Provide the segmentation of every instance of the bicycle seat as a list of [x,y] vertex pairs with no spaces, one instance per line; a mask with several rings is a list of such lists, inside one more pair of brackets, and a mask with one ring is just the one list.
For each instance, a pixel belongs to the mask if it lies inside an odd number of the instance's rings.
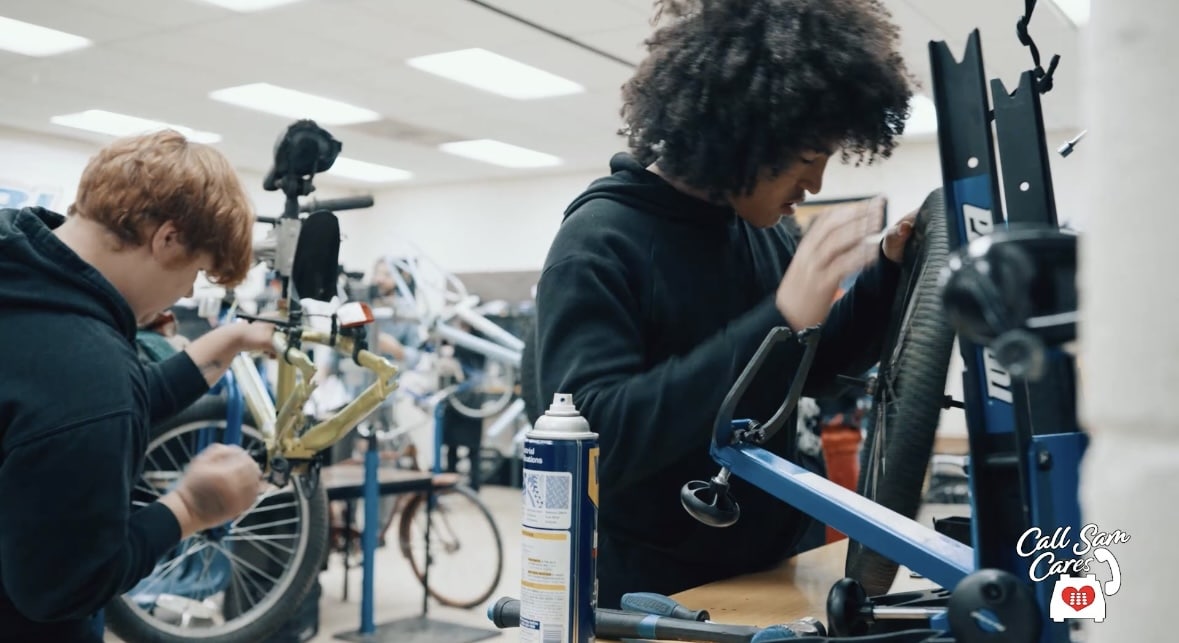
[[992,347],[1000,361],[1012,369],[1012,375],[1028,375],[1034,368],[1028,363],[1047,346],[1058,346],[1075,340],[1077,313],[1077,234],[1055,228],[1025,227],[1002,230],[974,241],[952,254],[941,277],[943,306],[951,324],[960,335],[975,343]]

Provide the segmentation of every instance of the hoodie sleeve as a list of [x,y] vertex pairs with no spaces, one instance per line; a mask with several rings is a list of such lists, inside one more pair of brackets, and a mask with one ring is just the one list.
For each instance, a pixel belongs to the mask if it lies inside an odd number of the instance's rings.
[[166,420],[189,406],[210,389],[204,377],[187,352],[181,351],[160,363],[147,363],[142,366],[148,387],[151,420],[153,424]]
[[133,511],[129,506],[133,425],[130,413],[116,413],[91,419],[8,448],[0,472],[0,489],[21,491],[0,494],[0,515],[6,518],[0,533],[0,581],[14,606],[29,619],[40,623],[88,618],[114,597],[126,592],[153,569],[158,560],[180,540],[179,523],[168,508],[156,502]]
[[889,325],[892,305],[894,301],[901,271],[900,266],[887,258],[881,250],[877,261],[858,276],[853,285],[836,303],[824,323],[818,349],[804,389],[804,396],[820,397],[839,388],[835,378],[839,375],[858,377],[879,361],[883,347],[884,331]]
[[539,400],[545,407],[555,392],[571,393],[602,443],[601,477],[613,480],[619,487],[638,482],[645,474],[666,467],[699,449],[711,436],[711,417],[702,423],[700,414],[715,413],[733,382],[772,328],[786,324],[770,296],[689,352],[645,368],[639,305],[627,285],[627,279],[621,266],[600,256],[577,254],[547,267],[538,285],[536,365]]

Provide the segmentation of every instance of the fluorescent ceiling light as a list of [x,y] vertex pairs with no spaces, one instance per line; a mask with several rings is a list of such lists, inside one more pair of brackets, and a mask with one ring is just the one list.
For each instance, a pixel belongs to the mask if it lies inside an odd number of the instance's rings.
[[562,161],[558,157],[548,154],[490,139],[473,140],[453,142],[440,145],[439,149],[443,152],[499,166],[513,168],[534,168],[560,165]]
[[910,104],[910,115],[905,127],[905,135],[926,135],[938,133],[938,122],[936,108],[931,98],[922,94],[915,94],[912,98]]
[[408,59],[407,64],[417,69],[489,92],[515,99],[526,100],[573,94],[584,92],[585,88],[575,82],[478,47]]
[[204,2],[215,5],[238,12],[247,12],[260,11],[295,2],[299,0],[204,0]]
[[400,169],[352,159],[344,157],[337,157],[331,168],[327,173],[345,178],[374,183],[382,183],[406,180],[412,177],[412,173]]
[[169,128],[178,131],[191,141],[209,144],[219,142],[222,137],[218,134],[200,131],[187,127],[144,118],[96,109],[91,109],[84,112],[55,116],[50,119],[53,124],[119,137],[138,135]]
[[87,47],[93,43],[89,39],[76,35],[0,16],[0,49],[28,56],[42,57],[54,55]]
[[1090,0],[1053,0],[1058,9],[1077,27],[1083,27],[1088,23],[1090,15]]
[[336,125],[344,125],[381,120],[381,116],[377,112],[340,101],[273,85],[268,83],[254,83],[245,85],[216,90],[210,93],[210,98],[222,102],[254,110],[296,119],[311,119],[321,124]]

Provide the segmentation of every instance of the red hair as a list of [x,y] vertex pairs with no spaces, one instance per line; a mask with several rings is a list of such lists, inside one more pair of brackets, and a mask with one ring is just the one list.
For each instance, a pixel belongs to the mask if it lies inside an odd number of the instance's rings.
[[213,257],[208,279],[231,287],[243,281],[251,265],[254,216],[246,193],[235,171],[225,156],[210,146],[192,142],[176,131],[164,130],[145,135],[120,139],[101,149],[88,163],[81,177],[76,200],[68,209],[68,214],[99,223],[108,229],[124,244],[139,246],[145,243],[155,229],[169,220],[178,229],[183,245],[193,254],[206,253]]

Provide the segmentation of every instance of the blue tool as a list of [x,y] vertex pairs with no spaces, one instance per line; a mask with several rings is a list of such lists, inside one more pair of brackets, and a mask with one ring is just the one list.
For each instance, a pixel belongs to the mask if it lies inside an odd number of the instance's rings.
[[621,606],[624,611],[643,613],[680,619],[704,622],[710,622],[710,613],[706,610],[691,610],[666,595],[647,592],[624,593],[621,600]]

